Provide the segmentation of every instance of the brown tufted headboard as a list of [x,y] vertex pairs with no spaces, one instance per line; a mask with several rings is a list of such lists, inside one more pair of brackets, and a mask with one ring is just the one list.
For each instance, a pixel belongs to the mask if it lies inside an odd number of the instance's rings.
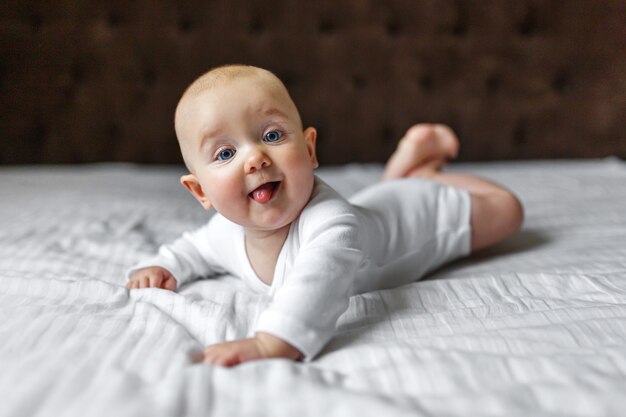
[[421,121],[449,123],[460,133],[462,144],[461,160],[594,157],[613,155],[626,157],[626,0],[410,0],[190,1],[30,1],[4,0],[0,6],[0,163],[54,163],[102,161],[134,161],[144,163],[177,163],[181,161],[173,131],[173,109],[185,86],[208,68],[225,63],[249,63],[267,68],[278,74],[289,88],[305,123],[318,127],[320,161],[326,164],[385,160],[409,125]]

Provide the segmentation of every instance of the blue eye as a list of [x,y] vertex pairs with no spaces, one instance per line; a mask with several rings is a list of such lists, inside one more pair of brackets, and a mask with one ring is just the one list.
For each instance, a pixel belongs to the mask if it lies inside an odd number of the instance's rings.
[[264,136],[264,141],[270,143],[278,141],[282,136],[282,133],[274,130],[269,132]]
[[217,159],[221,161],[225,161],[231,159],[235,154],[235,150],[231,149],[224,149],[220,151],[219,151],[217,155]]

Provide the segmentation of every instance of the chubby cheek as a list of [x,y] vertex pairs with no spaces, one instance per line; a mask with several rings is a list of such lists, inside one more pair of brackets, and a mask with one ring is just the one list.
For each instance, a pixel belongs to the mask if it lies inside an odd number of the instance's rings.
[[286,155],[284,159],[284,168],[292,185],[292,192],[296,193],[298,197],[308,199],[314,183],[313,167],[306,151],[300,150],[299,152]]
[[290,144],[291,145],[280,149],[280,158],[287,167],[294,168],[298,167],[304,170],[313,170],[314,168],[311,161],[311,158],[306,147],[304,143],[294,142]]
[[225,210],[233,210],[236,206],[236,201],[241,198],[242,194],[245,192],[242,187],[241,181],[235,176],[229,175],[225,172],[220,172],[218,173],[213,173],[203,178],[202,185],[205,192],[210,202],[215,208],[217,210],[221,212]]

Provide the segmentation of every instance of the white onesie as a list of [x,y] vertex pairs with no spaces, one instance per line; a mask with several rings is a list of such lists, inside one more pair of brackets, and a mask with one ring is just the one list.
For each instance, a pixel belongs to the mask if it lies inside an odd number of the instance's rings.
[[148,266],[160,266],[171,272],[177,280],[179,286],[195,278],[227,273],[239,277],[256,291],[267,293],[271,298],[268,308],[259,316],[254,332],[267,332],[288,342],[300,350],[306,359],[312,359],[332,337],[338,318],[347,309],[350,295],[411,283],[448,261],[470,253],[470,222],[471,204],[469,194],[465,191],[424,180],[406,179],[380,182],[356,194],[347,201],[317,177],[312,197],[300,215],[291,225],[287,238],[279,254],[271,286],[262,282],[251,266],[246,253],[243,228],[216,213],[205,226],[187,233],[172,243],[161,247],[157,255],[134,266],[127,274]]

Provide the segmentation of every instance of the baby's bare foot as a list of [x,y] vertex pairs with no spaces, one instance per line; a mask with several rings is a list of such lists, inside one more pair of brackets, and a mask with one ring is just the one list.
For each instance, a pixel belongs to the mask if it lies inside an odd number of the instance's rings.
[[457,137],[448,126],[436,124],[419,124],[411,127],[400,141],[398,147],[387,163],[383,178],[388,179],[407,177],[429,177],[438,172],[447,160],[455,158],[458,154],[459,144]]

